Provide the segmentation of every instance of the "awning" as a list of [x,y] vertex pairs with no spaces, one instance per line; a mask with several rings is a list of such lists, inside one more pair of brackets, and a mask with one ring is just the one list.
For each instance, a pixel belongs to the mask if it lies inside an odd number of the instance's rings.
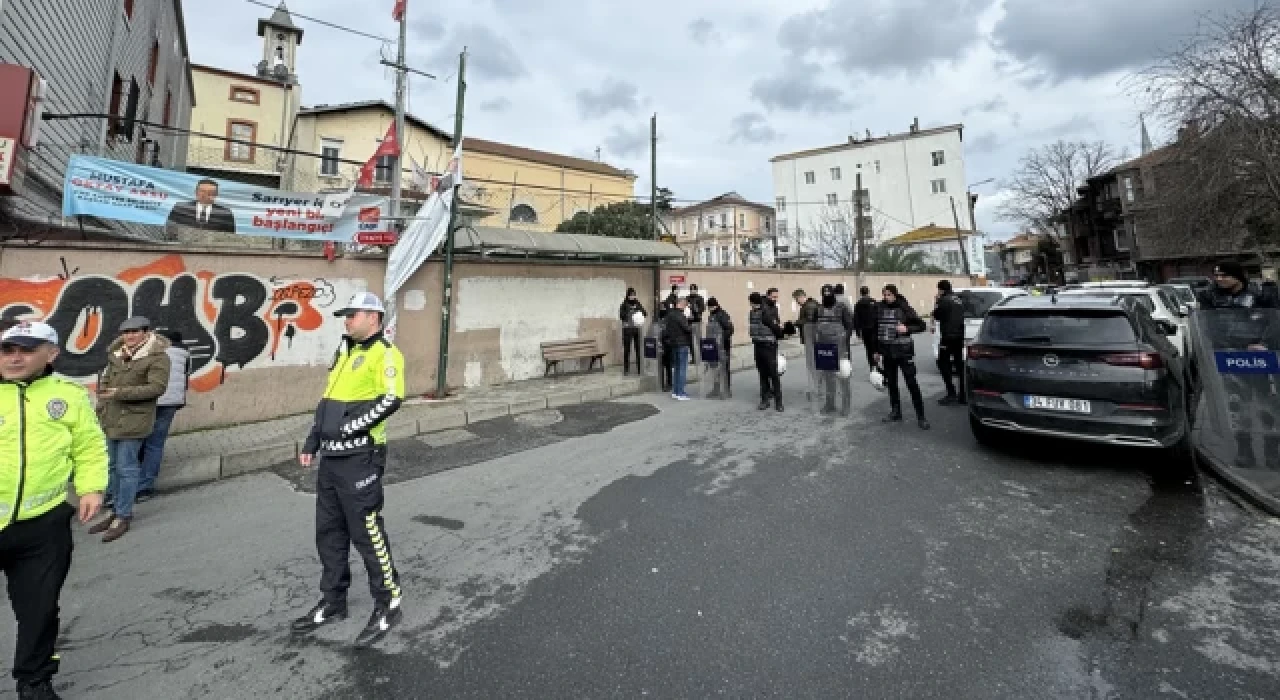
[[486,255],[575,259],[648,261],[683,260],[684,252],[674,244],[657,241],[562,233],[549,233],[508,228],[472,226],[458,229],[455,235],[454,251]]

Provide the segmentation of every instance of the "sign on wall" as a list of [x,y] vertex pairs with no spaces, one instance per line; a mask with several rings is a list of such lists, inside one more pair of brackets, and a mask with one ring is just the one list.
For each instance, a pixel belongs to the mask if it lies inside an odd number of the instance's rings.
[[148,225],[174,227],[251,236],[350,242],[362,233],[382,231],[379,220],[387,198],[363,194],[323,194],[287,192],[235,182],[96,157],[72,155],[67,169],[64,188],[63,215],[68,217],[84,215]]

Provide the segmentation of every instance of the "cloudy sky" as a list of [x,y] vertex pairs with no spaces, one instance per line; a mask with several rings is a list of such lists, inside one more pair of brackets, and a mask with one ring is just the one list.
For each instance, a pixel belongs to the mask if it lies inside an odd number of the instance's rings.
[[[769,157],[781,153],[839,143],[850,134],[901,132],[918,116],[923,126],[963,122],[968,181],[1006,177],[1026,149],[1056,139],[1103,139],[1134,153],[1139,147],[1138,105],[1123,79],[1192,31],[1203,13],[1253,5],[1254,0],[651,0],[631,4],[612,0],[471,0],[450,4],[410,0],[410,64],[441,78],[412,80],[412,112],[451,131],[457,54],[464,45],[470,50],[465,134],[589,158],[600,148],[604,161],[640,172],[636,192],[648,195],[648,117],[659,114],[659,185],[672,188],[678,200],[702,200],[732,189],[758,202],[772,202]],[[381,44],[297,19],[306,31],[298,67],[306,105],[393,97],[393,77],[378,63]],[[185,2],[193,61],[250,73],[262,54],[255,21],[270,11],[242,0]],[[397,29],[390,16],[393,0],[288,0],[289,9],[390,38]],[[995,220],[999,186],[984,184],[978,210],[979,226],[1001,237],[1012,233],[1015,226]],[[1152,124],[1152,136],[1159,142],[1169,130]]]

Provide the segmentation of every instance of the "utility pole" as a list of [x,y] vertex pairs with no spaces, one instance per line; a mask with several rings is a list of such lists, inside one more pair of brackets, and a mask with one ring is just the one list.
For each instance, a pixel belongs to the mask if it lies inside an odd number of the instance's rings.
[[399,23],[399,33],[396,66],[396,93],[395,116],[397,155],[392,173],[390,200],[390,216],[394,226],[402,228],[401,213],[402,176],[404,158],[405,134],[405,119],[408,70],[405,64],[407,36],[407,8],[402,8]]
[[960,226],[954,196],[950,196],[950,200],[955,224],[956,237],[959,247],[965,275],[971,277],[971,270],[966,251],[962,232]]
[[[976,206],[977,196],[970,191],[966,190],[970,216],[970,229],[973,239],[981,244],[976,225],[976,215],[975,210]],[[985,269],[985,256],[980,266]],[[985,252],[985,245],[983,249]]]
[[[651,217],[652,237],[653,241],[658,241],[657,210],[657,187],[656,183],[657,173],[657,118],[655,112],[651,118]],[[655,262],[653,270],[652,279],[655,295],[660,295],[661,287],[660,262]]]
[[863,214],[865,201],[863,195],[862,173],[857,173],[855,179],[854,205],[855,219],[854,223],[856,254],[857,256],[856,265],[858,284],[859,288],[863,285],[866,268],[866,252],[864,224],[864,218]]
[[[445,399],[447,392],[447,377],[451,320],[455,226],[458,210],[458,192],[462,174],[462,163],[460,158],[454,178],[451,197],[452,201],[445,238],[445,262],[443,278],[442,303],[442,313],[439,345],[440,349],[437,370],[437,386],[435,396],[437,400]],[[463,117],[466,86],[465,75],[467,53],[464,47],[459,59],[453,140],[454,149],[460,154],[460,145],[462,141]]]

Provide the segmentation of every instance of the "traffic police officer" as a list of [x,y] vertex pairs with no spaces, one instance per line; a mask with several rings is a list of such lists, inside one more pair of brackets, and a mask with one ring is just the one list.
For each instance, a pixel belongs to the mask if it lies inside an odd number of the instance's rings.
[[293,630],[304,633],[347,615],[347,592],[350,582],[348,547],[353,544],[364,561],[375,606],[367,625],[356,639],[357,646],[368,646],[380,640],[402,617],[400,586],[382,516],[384,498],[382,481],[386,464],[386,421],[400,406],[405,393],[403,354],[381,333],[386,310],[378,296],[362,291],[334,315],[345,318],[346,335],[334,358],[324,395],[316,410],[314,424],[299,458],[304,468],[319,462],[316,480],[316,544],[322,565],[321,588],[323,599],[304,616],[293,622]]
[[52,364],[59,352],[58,335],[48,324],[22,321],[0,335],[0,468],[0,568],[4,572],[18,629],[13,671],[20,700],[57,700],[51,681],[60,664],[54,648],[59,630],[59,596],[72,562],[71,516],[77,512],[66,500],[69,481],[74,481],[80,521],[85,524],[99,512],[107,482],[106,442],[87,392],[79,385],[53,376]]

